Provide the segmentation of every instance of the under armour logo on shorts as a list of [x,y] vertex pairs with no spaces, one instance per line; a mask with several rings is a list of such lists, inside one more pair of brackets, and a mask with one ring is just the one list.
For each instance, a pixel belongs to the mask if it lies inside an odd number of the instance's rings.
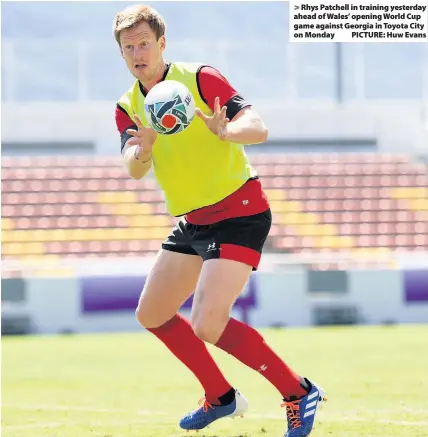
[[209,251],[216,250],[216,244],[215,242],[213,243],[208,245],[207,252]]

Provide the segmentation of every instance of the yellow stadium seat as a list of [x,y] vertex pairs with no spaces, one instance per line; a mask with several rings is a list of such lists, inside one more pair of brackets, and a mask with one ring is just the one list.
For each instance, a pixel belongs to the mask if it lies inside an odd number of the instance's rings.
[[335,245],[334,247],[336,248],[349,249],[355,246],[355,241],[353,237],[347,236],[340,236],[336,237]]
[[24,231],[19,230],[15,231],[3,232],[3,236],[2,238],[3,242],[17,242],[15,243],[29,241],[30,238],[32,241],[38,241],[33,238],[31,238],[28,232],[30,231]]
[[400,187],[392,189],[392,197],[399,199],[407,199],[412,198],[412,196],[411,192],[408,187]]
[[115,239],[113,233],[115,231],[121,231],[121,228],[110,228],[112,229],[104,228],[99,228],[97,229],[75,229],[71,230],[70,241],[107,241]]
[[91,233],[92,229],[86,229],[82,228],[80,229],[69,229],[68,228],[67,233],[69,236],[69,241],[73,242],[74,241],[92,241],[93,239]]
[[403,188],[392,188],[391,191],[391,197],[398,199],[402,198],[406,198],[406,188],[402,187]]
[[329,236],[322,236],[314,238],[314,247],[322,249],[333,249],[350,248],[354,246],[354,241],[352,237],[344,237],[331,235]]
[[336,232],[334,227],[330,225],[302,224],[304,225],[298,225],[296,229],[297,229],[297,231],[298,235],[305,236],[331,236],[336,235]]
[[338,230],[337,229],[334,225],[330,224],[321,224],[317,226],[321,229],[320,230],[321,235],[326,235],[324,236],[331,235],[336,235],[338,234]]
[[414,187],[410,188],[407,188],[408,195],[407,193],[408,198],[418,199],[422,199],[424,198],[428,199],[428,188],[422,187]]
[[270,207],[272,212],[275,213],[279,213],[284,212],[283,206],[283,202],[281,201],[270,201]]
[[165,215],[155,215],[154,218],[154,222],[156,226],[164,226],[171,227],[172,224],[171,219],[169,216]]
[[314,231],[314,227],[310,225],[304,225],[296,224],[294,228],[296,232],[297,235],[302,236],[313,236],[317,235],[315,229]]
[[81,228],[83,229],[69,229],[67,230],[70,235],[70,241],[89,241],[93,240],[91,234],[92,229],[87,229]]
[[281,212],[299,212],[302,210],[302,206],[300,202],[294,201],[271,201],[270,204],[272,211],[280,213]]
[[319,224],[319,220],[320,221],[318,217],[315,213],[301,213],[299,219],[300,217],[300,223],[309,224]]
[[367,256],[369,256],[373,253],[370,250],[370,248],[353,248],[351,252],[356,256],[363,258]]
[[137,228],[131,228],[130,231],[132,232],[132,236],[133,236],[132,240],[143,240],[150,239],[150,232],[151,228],[149,227],[141,227]]
[[142,215],[138,216],[131,216],[129,219],[130,227],[138,228],[141,227],[152,226],[153,224],[153,219],[152,221],[153,216],[149,215]]
[[2,244],[2,255],[10,256],[11,255],[21,254],[22,243],[6,243],[4,244]]
[[304,224],[309,225],[318,224],[319,220],[316,214],[312,213],[287,212],[289,213],[276,214],[277,222],[281,224],[296,225],[300,225]]
[[428,198],[428,188],[424,187],[400,187],[392,189],[392,197],[396,198],[407,199],[419,199]]
[[166,238],[171,231],[169,228],[165,227],[154,227],[150,229],[150,239],[162,239]]
[[342,247],[343,243],[341,242],[340,238],[334,237],[325,237],[327,238],[331,238],[331,241],[329,247],[333,249],[337,249]]
[[360,258],[373,259],[377,256],[380,256],[384,254],[390,253],[391,251],[389,248],[385,247],[372,247],[370,248],[353,248],[351,249],[351,253]]
[[13,242],[14,240],[14,234],[17,232],[10,231],[6,231],[2,230],[1,237],[2,244],[3,243]]
[[280,200],[281,200],[285,199],[285,194],[284,190],[278,189],[265,189],[264,191],[269,201]]
[[1,221],[1,226],[3,231],[6,230],[11,230],[14,228],[12,219],[8,218],[2,218]]
[[335,247],[334,246],[334,237],[330,236],[323,236],[321,237],[317,237],[313,238],[314,243],[314,247],[319,248],[326,249]]
[[119,228],[101,228],[95,230],[99,241],[106,241],[113,240],[112,236],[116,231],[120,235],[125,232],[127,231],[127,229]]
[[30,242],[28,243],[8,243],[3,245],[2,250],[3,255],[40,255],[45,253],[45,248],[43,243]]
[[73,241],[73,229],[54,229],[56,230],[46,231],[41,231],[44,233],[44,237],[43,241],[49,241],[62,242]]
[[307,227],[308,231],[310,231],[312,236],[330,236],[334,235],[334,232],[326,232],[325,228],[321,225],[314,225],[311,224],[307,225],[303,225]]
[[139,237],[144,240],[162,240],[166,238],[171,231],[171,229],[166,227],[154,227],[150,228],[140,228],[137,232]]
[[286,205],[285,207],[287,212],[301,212],[302,210],[302,206],[301,202],[295,201],[286,201],[285,204]]
[[295,213],[285,213],[283,214],[279,214],[277,215],[279,224],[283,224],[292,225],[297,224],[301,224],[300,218],[301,214]]
[[25,247],[26,253],[31,254],[43,254],[47,251],[45,251],[45,246],[43,243],[37,242],[31,242],[29,243],[24,243]]
[[418,198],[420,199],[413,199],[411,202],[411,206],[413,210],[426,211],[428,211],[428,199]]
[[128,203],[113,205],[110,207],[114,214],[119,215],[124,215],[128,216],[129,215],[133,216],[138,215],[147,215],[152,213],[152,205],[148,204]]
[[129,229],[121,228],[117,228],[113,229],[109,229],[104,235],[106,240],[119,241],[129,240]]
[[163,226],[170,226],[170,220],[168,216],[164,215],[139,215],[130,217],[130,227],[138,228],[140,227]]
[[2,255],[8,256],[9,255],[13,255],[14,250],[13,250],[16,244],[17,243],[4,243],[3,242],[1,252],[2,250]]
[[377,247],[375,248],[374,248],[376,253],[380,255],[382,254],[386,254],[391,252],[391,249],[387,247]]
[[42,242],[44,241],[42,237],[41,236],[45,234],[45,232],[47,231],[35,229],[37,230],[27,230],[15,231],[14,236],[14,241],[19,242],[26,242],[30,241],[37,242]]
[[127,191],[122,192],[114,191],[109,192],[103,192],[99,193],[97,197],[99,203],[108,204],[133,203],[137,203],[137,197],[135,192]]
[[[30,239],[34,241],[43,242],[47,242],[58,241],[58,239],[63,231],[63,230],[52,229],[48,230],[42,230],[38,229],[40,230],[28,231],[22,231],[26,233],[23,235],[24,241],[28,241]],[[31,238],[30,235],[30,231],[31,233]]]
[[94,237],[99,240],[108,241],[120,241],[133,240],[146,239],[150,228],[113,228],[99,231],[105,231],[105,232],[94,234]]

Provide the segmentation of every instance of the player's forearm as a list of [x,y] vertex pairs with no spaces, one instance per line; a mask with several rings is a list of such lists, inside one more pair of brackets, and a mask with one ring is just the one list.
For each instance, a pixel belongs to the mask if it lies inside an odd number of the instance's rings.
[[138,146],[132,146],[127,148],[123,155],[126,168],[130,177],[134,179],[141,179],[147,174],[150,169],[152,165],[152,161],[151,156],[144,158],[136,159],[135,155],[135,151]]
[[265,142],[268,137],[268,131],[264,123],[261,118],[252,114],[246,114],[235,121],[231,121],[227,126],[227,131],[225,140],[241,144],[256,144]]

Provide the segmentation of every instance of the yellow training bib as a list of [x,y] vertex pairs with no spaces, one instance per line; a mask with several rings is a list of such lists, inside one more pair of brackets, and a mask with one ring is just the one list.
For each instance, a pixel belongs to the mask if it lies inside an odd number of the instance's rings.
[[[241,187],[248,179],[256,176],[256,172],[251,166],[244,150],[244,145],[222,141],[210,131],[202,120],[196,116],[191,124],[182,132],[172,135],[158,135],[153,148],[153,164],[155,176],[165,194],[168,211],[174,216],[180,216],[197,209],[217,203]],[[197,73],[203,65],[187,63],[172,63],[164,80],[174,80],[182,83],[187,86],[194,98],[196,106],[207,115],[212,115],[212,111],[202,99],[198,90]],[[131,119],[138,114],[144,125],[148,126],[144,111],[144,97],[137,80],[131,89],[121,97],[118,103],[128,114]]]

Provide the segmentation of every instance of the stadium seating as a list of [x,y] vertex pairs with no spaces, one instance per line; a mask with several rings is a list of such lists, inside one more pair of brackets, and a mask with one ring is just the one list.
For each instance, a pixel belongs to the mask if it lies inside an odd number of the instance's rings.
[[[416,251],[428,250],[428,174],[426,165],[415,161],[408,155],[354,154],[302,155],[255,155],[250,158],[259,173],[271,203],[274,220],[266,248],[266,252],[387,251],[402,249]],[[31,259],[67,257],[145,256],[154,254],[177,220],[167,214],[162,195],[153,178],[148,177],[140,181],[128,179],[120,159],[105,157],[88,158],[60,157],[7,157],[2,159],[2,259]]]

